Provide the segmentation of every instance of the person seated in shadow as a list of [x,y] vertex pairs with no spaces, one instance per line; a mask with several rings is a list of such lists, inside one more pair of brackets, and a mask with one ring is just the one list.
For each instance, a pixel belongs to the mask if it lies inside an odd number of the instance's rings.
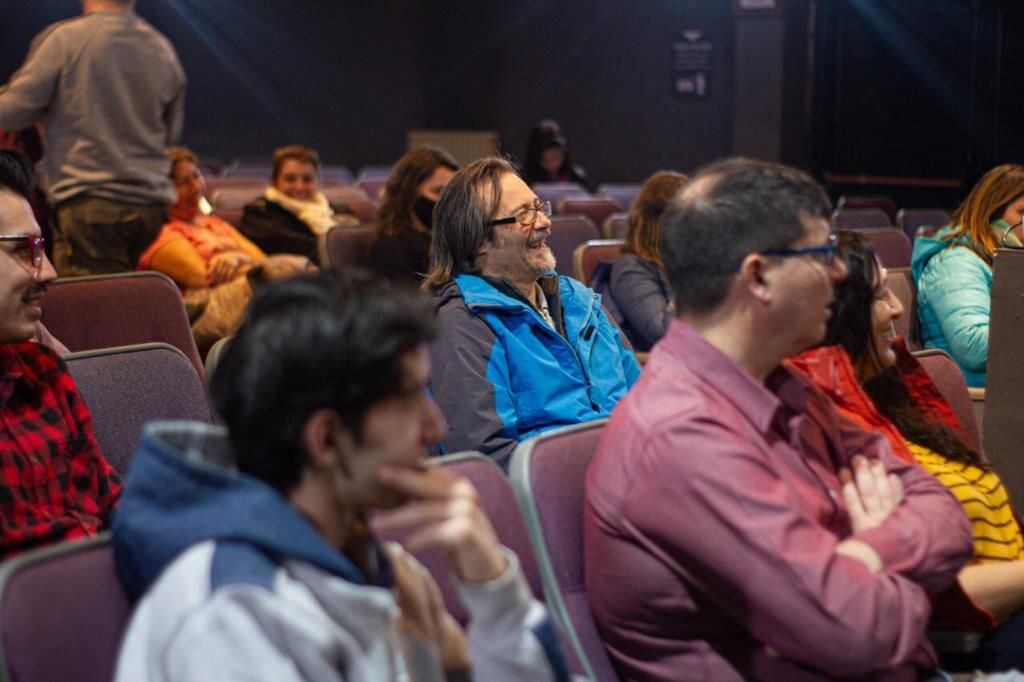
[[674,171],[660,171],[647,178],[628,216],[629,231],[621,255],[612,266],[608,292],[623,319],[622,329],[637,351],[646,352],[663,336],[674,314],[670,287],[660,256],[660,218],[668,203],[686,182],[686,176]]
[[179,198],[169,209],[170,220],[163,227],[157,238],[140,257],[138,269],[156,271],[167,275],[181,287],[189,313],[198,348],[203,352],[219,339],[232,334],[239,325],[256,284],[285,278],[315,267],[305,255],[281,254],[269,258],[262,250],[225,221],[214,215],[203,215],[200,206],[207,189],[197,156],[185,147],[170,148],[171,176]]
[[592,190],[589,179],[584,169],[574,162],[571,148],[558,122],[552,119],[545,119],[538,122],[531,131],[528,141],[523,171],[523,179],[531,186],[536,183],[557,182],[571,182],[579,184],[588,191]]
[[936,602],[932,619],[935,627],[991,631],[984,640],[976,664],[989,670],[1024,668],[1024,613],[1024,544],[1019,521],[1000,478],[977,449],[967,442],[963,428],[931,379],[894,332],[892,323],[906,312],[887,284],[887,272],[876,256],[869,240],[859,233],[840,232],[839,251],[849,275],[835,287],[835,297],[823,347],[807,351],[791,361],[792,365],[825,391],[844,415],[887,437],[895,453],[906,461],[916,462],[932,474],[956,496],[970,520],[974,536],[974,557],[958,574],[959,586],[969,599],[955,599],[948,596]]
[[397,162],[386,184],[383,200],[374,229],[374,237],[368,253],[368,265],[379,274],[393,281],[419,286],[429,267],[429,257],[432,232],[434,207],[442,191],[458,167],[457,162],[445,151],[435,147],[426,146],[409,151]]
[[925,348],[938,348],[948,353],[959,365],[969,386],[985,387],[994,255],[997,248],[1024,249],[1024,166],[1003,163],[987,172],[952,216],[951,223],[932,236],[922,236],[914,240],[911,269],[917,292],[917,313],[920,321],[922,342]]
[[354,226],[359,224],[358,218],[344,206],[331,205],[320,189],[320,160],[317,151],[307,147],[295,145],[278,148],[273,155],[271,182],[263,196],[245,206],[239,231],[268,254],[287,253],[304,255],[314,262],[319,262],[319,240],[333,226]]

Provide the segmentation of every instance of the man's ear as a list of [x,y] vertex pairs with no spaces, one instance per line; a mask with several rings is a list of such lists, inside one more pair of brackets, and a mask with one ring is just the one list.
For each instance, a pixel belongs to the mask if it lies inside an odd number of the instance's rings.
[[333,469],[339,466],[346,475],[350,472],[349,459],[354,449],[354,438],[336,411],[328,408],[322,408],[312,413],[302,427],[301,440],[311,467],[316,470]]
[[756,299],[766,303],[770,301],[772,296],[772,286],[773,275],[770,271],[768,260],[763,255],[754,253],[746,256],[741,263],[739,273],[739,280],[742,286]]

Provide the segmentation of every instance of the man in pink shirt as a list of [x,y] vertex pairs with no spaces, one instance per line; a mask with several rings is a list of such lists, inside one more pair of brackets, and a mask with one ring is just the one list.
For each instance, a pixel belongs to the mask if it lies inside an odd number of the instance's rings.
[[673,202],[662,220],[662,255],[680,314],[653,352],[638,383],[613,414],[588,474],[585,519],[587,583],[594,615],[614,662],[626,678],[651,680],[832,679],[839,677],[913,679],[938,663],[924,634],[930,613],[929,594],[948,588],[972,551],[970,526],[954,498],[931,475],[894,457],[885,439],[843,420],[826,398],[781,365],[784,358],[822,341],[834,284],[846,276],[828,225],[829,202],[819,186],[801,171],[765,162],[733,158],[704,168]]

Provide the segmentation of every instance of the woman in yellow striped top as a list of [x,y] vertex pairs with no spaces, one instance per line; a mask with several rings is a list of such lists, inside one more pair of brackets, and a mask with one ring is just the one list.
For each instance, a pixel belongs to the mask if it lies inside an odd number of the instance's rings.
[[830,395],[844,414],[889,437],[897,454],[916,461],[936,477],[957,497],[972,523],[976,556],[957,576],[960,586],[971,602],[969,612],[989,616],[989,627],[1000,624],[985,637],[984,646],[996,671],[1024,665],[1024,544],[1019,523],[1000,478],[965,438],[959,423],[923,369],[894,335],[893,322],[905,312],[886,283],[887,274],[866,237],[860,234],[839,232],[839,252],[850,274],[836,288],[825,344],[845,348],[846,375],[834,366],[823,372],[820,363],[811,378]]
[[974,562],[980,564],[1019,560],[1024,559],[1024,539],[1004,487],[998,476],[989,469],[967,462],[950,460],[926,447],[908,441],[907,445],[918,463],[939,479],[959,500],[972,523],[975,541]]

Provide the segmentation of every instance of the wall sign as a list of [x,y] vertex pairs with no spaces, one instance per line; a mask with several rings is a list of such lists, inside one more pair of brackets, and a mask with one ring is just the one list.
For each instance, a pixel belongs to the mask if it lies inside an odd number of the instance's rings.
[[713,44],[702,29],[684,29],[672,43],[672,71],[674,92],[680,96],[703,99],[709,97],[713,65]]

